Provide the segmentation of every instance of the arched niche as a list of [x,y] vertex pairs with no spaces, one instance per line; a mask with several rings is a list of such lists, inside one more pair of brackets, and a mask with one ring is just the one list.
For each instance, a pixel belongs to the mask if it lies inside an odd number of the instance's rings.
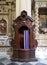
[[2,18],[0,21],[0,35],[6,35],[7,31],[7,24],[6,20]]

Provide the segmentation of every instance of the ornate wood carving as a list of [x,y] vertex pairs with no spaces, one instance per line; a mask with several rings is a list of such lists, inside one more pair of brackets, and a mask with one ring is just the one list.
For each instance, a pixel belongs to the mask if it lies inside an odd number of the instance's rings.
[[[17,58],[22,61],[21,59],[23,59],[23,61],[26,61],[30,59],[31,60],[33,58],[35,58],[35,49],[37,46],[37,40],[35,40],[34,32],[33,28],[34,30],[34,26],[32,25],[33,19],[32,18],[28,16],[26,11],[22,11],[20,16],[14,20],[14,25],[13,25],[15,33],[14,36],[14,40],[12,42],[13,51],[13,55],[14,59]],[[29,30],[29,46],[28,47],[30,48],[25,49],[27,48],[24,48],[23,44],[24,46],[24,33],[23,35],[24,31],[25,30]],[[26,43],[25,42],[25,44],[26,44]]]

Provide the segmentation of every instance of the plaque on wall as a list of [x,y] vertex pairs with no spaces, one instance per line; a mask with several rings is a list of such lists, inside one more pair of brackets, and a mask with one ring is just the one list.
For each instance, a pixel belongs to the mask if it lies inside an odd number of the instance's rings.
[[39,19],[39,31],[40,35],[42,32],[43,34],[47,33],[47,8],[45,7],[41,7],[38,9]]

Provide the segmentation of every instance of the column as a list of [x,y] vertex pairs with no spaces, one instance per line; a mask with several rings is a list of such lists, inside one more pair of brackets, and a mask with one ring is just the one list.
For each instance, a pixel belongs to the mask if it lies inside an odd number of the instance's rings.
[[36,1],[35,8],[35,12],[36,10],[35,16],[36,14],[35,19],[35,25],[36,23],[35,31],[36,29],[35,33],[36,31],[35,35],[36,33],[36,38],[38,38],[39,32],[39,22],[38,13],[38,9],[39,7],[37,2]]
[[31,16],[31,0],[16,0],[16,17],[19,16],[22,10],[26,10],[29,16]]

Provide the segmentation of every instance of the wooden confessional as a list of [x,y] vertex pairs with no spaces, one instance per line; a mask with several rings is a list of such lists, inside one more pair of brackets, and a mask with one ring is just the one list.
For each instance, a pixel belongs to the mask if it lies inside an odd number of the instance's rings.
[[13,38],[11,45],[12,43],[13,51],[13,57],[12,55],[13,59],[20,61],[26,61],[35,60],[35,49],[37,46],[37,40],[35,40],[35,37],[32,23],[34,21],[30,20],[30,19],[27,15],[27,19],[23,18],[22,17],[21,15],[19,18],[18,16],[17,20],[16,18],[13,25],[14,29],[14,33],[15,31],[14,36],[14,40]]

